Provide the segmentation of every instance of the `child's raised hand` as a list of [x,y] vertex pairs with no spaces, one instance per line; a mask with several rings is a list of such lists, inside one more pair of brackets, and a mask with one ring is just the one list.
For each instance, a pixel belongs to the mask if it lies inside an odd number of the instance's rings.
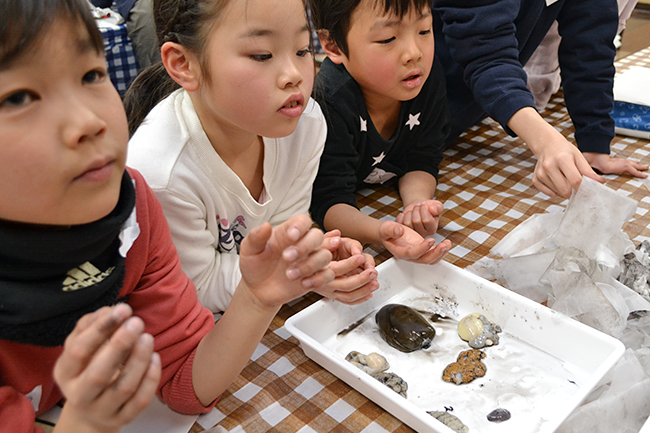
[[436,246],[434,239],[430,238],[425,239],[412,229],[402,224],[391,221],[384,221],[380,227],[380,237],[384,246],[393,254],[395,258],[425,264],[434,264],[439,262],[451,247],[451,242],[446,240]]
[[444,209],[442,203],[436,200],[428,200],[426,201],[412,204],[406,207],[403,212],[397,216],[396,221],[411,228],[423,237],[429,236],[435,234],[438,228],[440,217]]
[[138,317],[131,317],[132,311],[126,303],[110,307],[104,307],[97,311],[83,316],[65,342],[63,352],[55,364],[53,375],[67,401],[54,431],[116,432],[139,415],[150,403],[159,384],[161,369],[159,354],[153,352],[154,344],[152,335],[144,333],[144,323]]
[[328,267],[335,273],[335,279],[325,287],[314,291],[325,297],[350,305],[361,303],[371,298],[373,292],[379,288],[374,260],[369,254],[364,254],[361,243],[351,238],[341,237],[338,229],[326,233],[323,246],[332,252],[333,258]]
[[316,290],[324,286],[334,279],[334,272],[327,268],[333,255],[330,251],[322,247],[324,235],[319,229],[311,229],[312,222],[308,216],[301,214],[293,217],[274,228],[267,222],[253,229],[243,240],[240,250],[240,267],[242,274],[242,280],[259,303],[261,308],[276,308],[289,301],[303,295],[310,290]]

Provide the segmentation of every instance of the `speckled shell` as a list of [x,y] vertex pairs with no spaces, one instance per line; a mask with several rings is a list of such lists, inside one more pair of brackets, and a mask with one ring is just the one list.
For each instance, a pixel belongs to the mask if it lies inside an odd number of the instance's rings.
[[380,309],[375,316],[375,320],[379,328],[381,336],[391,346],[403,352],[407,353],[422,349],[428,348],[435,335],[435,330],[425,318],[416,311],[408,306],[397,304],[388,304]]

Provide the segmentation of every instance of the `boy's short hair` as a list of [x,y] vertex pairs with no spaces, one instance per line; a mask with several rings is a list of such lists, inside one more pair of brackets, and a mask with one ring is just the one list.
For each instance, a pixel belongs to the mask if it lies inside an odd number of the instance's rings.
[[87,32],[93,48],[99,53],[103,53],[103,39],[91,14],[89,3],[85,0],[0,0],[0,53],[0,71],[9,68],[14,61],[34,47],[56,21],[62,19],[67,22],[80,24]]
[[314,27],[317,31],[326,30],[328,34],[329,39],[334,42],[343,53],[347,56],[349,55],[347,40],[347,36],[351,26],[351,18],[354,11],[362,1],[366,2],[370,2],[379,10],[383,10],[385,14],[392,13],[401,19],[410,12],[414,11],[418,12],[427,7],[431,7],[431,0],[308,0],[308,3]]

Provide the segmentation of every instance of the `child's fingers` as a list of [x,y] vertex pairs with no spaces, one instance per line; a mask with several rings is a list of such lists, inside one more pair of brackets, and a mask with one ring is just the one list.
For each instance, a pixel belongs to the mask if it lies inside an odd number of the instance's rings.
[[416,245],[412,245],[409,247],[404,249],[403,253],[404,257],[400,257],[407,260],[416,261],[420,262],[420,259],[426,254],[431,251],[435,244],[435,240],[427,238],[428,239],[424,239]]
[[[330,287],[335,291],[345,293],[350,293],[364,287],[369,291],[362,296],[364,296],[380,286],[377,284],[371,284],[376,282],[377,274],[376,270],[372,270],[367,270],[355,275],[346,276],[337,278],[328,285]],[[357,294],[356,297],[358,298],[361,296]]]
[[[323,233],[318,229],[313,228],[308,231],[295,243],[284,250],[282,254],[284,260],[288,263],[304,260],[312,254],[317,249],[327,252],[331,260],[332,255],[330,251],[320,248],[323,243]],[[304,276],[308,274],[300,274]]]
[[340,230],[336,229],[323,233],[325,238],[332,237],[341,237],[341,233]]
[[[287,269],[286,276],[291,280],[296,280],[299,278],[304,278],[316,273],[327,267],[331,260],[332,256],[331,252],[325,249],[318,249],[304,259],[293,263],[291,267]],[[334,272],[330,271],[332,274],[332,278],[334,278]]]
[[302,286],[306,289],[313,290],[321,288],[325,286],[333,281],[335,277],[333,271],[327,268],[324,268],[317,272],[312,274],[308,278],[303,278],[301,282]]
[[98,350],[123,322],[131,316],[133,310],[126,304],[119,304],[113,307],[105,307],[93,313],[84,316],[80,319],[72,333],[66,339],[63,352],[57,361],[53,372],[55,379],[60,384],[80,374],[86,367]]
[[159,385],[161,374],[161,363],[160,356],[155,352],[151,355],[148,368],[137,390],[130,400],[120,409],[119,415],[125,421],[124,424],[130,422],[136,418],[151,402]]
[[242,242],[242,246],[246,251],[246,255],[256,255],[262,253],[266,248],[268,242],[272,234],[273,229],[270,223],[266,222],[255,228],[246,236]]
[[384,221],[380,226],[379,230],[380,238],[385,241],[389,242],[402,236],[404,232],[404,226],[400,223],[395,222],[391,221]]
[[361,243],[355,239],[350,238],[342,238],[342,246],[348,255],[359,255],[363,253],[363,247]]
[[[100,399],[104,400],[103,404],[107,405],[109,410],[112,404],[117,409],[133,399],[141,386],[143,380],[151,366],[154,344],[154,340],[152,336],[148,334],[141,334],[132,350],[119,375],[107,391],[103,393]],[[134,409],[143,409],[139,406],[145,401],[132,402],[136,406]],[[124,421],[128,422],[130,420],[126,419]]]
[[326,249],[334,253],[340,248],[342,244],[342,240],[340,236],[340,232],[337,230],[332,231],[324,233],[323,242],[321,247]]
[[435,264],[439,262],[449,250],[451,246],[451,242],[448,240],[446,240],[441,243],[430,249],[430,250],[416,259],[417,263],[431,264]]
[[366,258],[361,255],[355,255],[345,259],[341,260],[333,261],[327,266],[334,271],[334,273],[337,277],[345,275],[363,267],[366,263]]
[[437,200],[431,200],[429,201],[428,202],[428,208],[430,213],[432,217],[437,218],[441,216],[444,211],[444,207],[442,203]]
[[375,281],[372,281],[352,291],[334,291],[334,298],[339,302],[343,303],[347,305],[356,305],[364,302],[368,300],[373,297],[373,292],[379,288],[379,284]]
[[[273,229],[273,233],[269,241],[269,247],[276,251],[282,251],[295,244],[301,241],[304,236],[309,232],[312,225],[311,219],[306,214],[300,214],[292,217],[283,223]],[[320,239],[318,245],[322,242],[323,233],[317,229],[313,229],[320,233]]]
[[[125,322],[97,352],[80,377],[85,386],[78,390],[76,397],[77,401],[90,401],[95,399],[110,386],[115,379],[118,372],[122,370],[124,363],[132,353],[140,337],[144,330],[144,323],[139,317],[132,317]],[[67,395],[68,399],[73,399]]]

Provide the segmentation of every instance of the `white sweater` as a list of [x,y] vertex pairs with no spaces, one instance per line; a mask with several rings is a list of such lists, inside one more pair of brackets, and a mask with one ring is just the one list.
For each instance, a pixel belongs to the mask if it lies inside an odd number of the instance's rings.
[[326,136],[326,123],[318,103],[310,99],[294,133],[287,137],[274,139],[264,137],[263,196],[266,200],[261,204],[253,198],[239,177],[224,163],[207,138],[188,94],[182,88],[160,102],[149,114],[129,142],[127,164],[141,172],[161,203],[181,260],[182,269],[195,283],[200,301],[214,312],[225,311],[241,278],[238,252],[241,241],[251,229],[267,221],[276,226],[294,215],[308,212],[313,181],[316,175]]

